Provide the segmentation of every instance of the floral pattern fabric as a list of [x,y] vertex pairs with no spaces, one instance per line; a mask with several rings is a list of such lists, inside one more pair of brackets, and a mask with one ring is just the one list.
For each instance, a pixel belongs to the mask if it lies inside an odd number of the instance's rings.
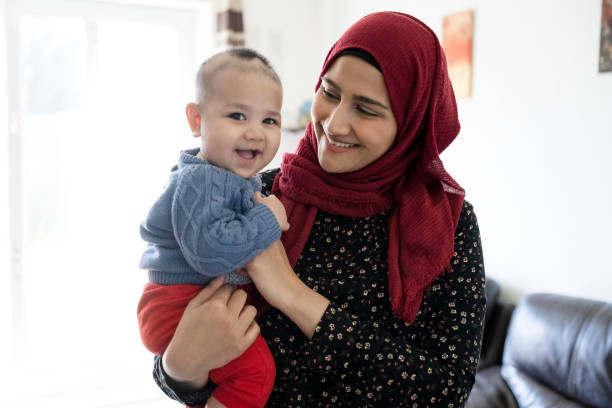
[[[270,308],[258,319],[262,335],[267,341],[276,361],[277,371],[275,386],[267,407],[462,407],[472,387],[480,350],[485,309],[483,260],[478,225],[471,205],[465,201],[455,235],[455,253],[451,262],[451,270],[437,279],[424,294],[420,309],[413,323],[408,324],[392,315],[387,286],[387,250],[389,213],[383,212],[366,218],[351,218],[329,214],[319,211],[309,238],[294,271],[310,287],[331,301],[310,341],[289,319],[276,309]],[[183,394],[172,389],[166,380],[158,357],[153,371],[157,382],[170,397],[192,405],[205,402],[214,385],[210,384],[199,392]],[[262,173],[263,193],[269,193],[276,171]]]

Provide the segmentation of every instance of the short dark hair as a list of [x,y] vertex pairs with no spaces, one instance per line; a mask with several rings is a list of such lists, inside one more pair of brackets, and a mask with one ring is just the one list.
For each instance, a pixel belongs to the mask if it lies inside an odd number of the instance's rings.
[[250,60],[255,58],[261,61],[267,68],[273,69],[268,59],[258,52],[250,48],[246,47],[234,47],[227,50],[226,53],[230,55],[239,59]]
[[[233,47],[217,53],[205,60],[201,65],[196,76],[196,99],[198,103],[202,103],[204,98],[204,94],[210,85],[212,79],[216,73],[229,67],[241,69],[245,71],[257,70],[264,74],[282,86],[280,79],[278,75],[267,58],[258,52],[248,47]],[[252,60],[258,61],[260,66],[256,67],[248,64],[239,64],[240,61],[251,63]]]

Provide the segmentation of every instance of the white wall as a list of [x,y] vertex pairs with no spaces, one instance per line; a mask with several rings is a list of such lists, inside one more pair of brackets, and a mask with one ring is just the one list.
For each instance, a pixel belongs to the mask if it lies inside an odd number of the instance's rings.
[[[439,34],[443,15],[467,9],[475,10],[473,98],[458,101],[462,130],[458,139],[442,156],[446,167],[467,190],[467,198],[474,206],[480,222],[487,274],[502,282],[506,299],[515,300],[527,293],[547,291],[612,301],[612,270],[608,257],[612,250],[612,183],[610,179],[612,172],[612,73],[597,73],[601,0],[533,1],[472,0],[468,1],[380,0],[376,2],[361,0],[308,1],[244,0],[247,36],[251,33],[277,33],[281,37],[251,44],[273,57],[282,74],[286,92],[286,106],[309,97],[327,49],[350,24],[368,12],[383,10],[403,11],[420,18]],[[281,43],[278,55],[269,45],[275,41]]]
[[283,114],[283,122],[293,122],[300,105],[312,96],[317,75],[324,57],[323,51],[319,45],[321,36],[319,30],[319,0],[304,1],[264,0],[243,0],[245,34],[247,46],[255,48],[261,52],[269,59],[276,69],[284,85]]

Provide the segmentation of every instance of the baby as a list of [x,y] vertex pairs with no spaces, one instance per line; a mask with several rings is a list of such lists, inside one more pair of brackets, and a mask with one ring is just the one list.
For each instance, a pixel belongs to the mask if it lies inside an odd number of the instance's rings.
[[[224,275],[226,282],[239,285],[252,282],[241,269],[256,255],[280,238],[281,232],[289,228],[284,207],[276,197],[254,197],[261,189],[261,181],[257,174],[274,158],[280,143],[282,88],[279,78],[265,57],[248,48],[233,48],[214,55],[202,64],[196,78],[197,88],[196,103],[189,103],[186,108],[187,119],[194,136],[201,138],[201,148],[181,152],[178,164],[172,169],[168,183],[140,227],[141,236],[148,244],[139,266],[149,271],[149,282],[145,287],[138,308],[138,317],[143,343],[153,353],[161,355],[167,348],[185,308],[192,298],[215,277]],[[207,407],[264,407],[274,384],[275,364],[265,341],[260,335],[241,356],[222,367],[211,371],[209,377],[218,386],[207,403]]]

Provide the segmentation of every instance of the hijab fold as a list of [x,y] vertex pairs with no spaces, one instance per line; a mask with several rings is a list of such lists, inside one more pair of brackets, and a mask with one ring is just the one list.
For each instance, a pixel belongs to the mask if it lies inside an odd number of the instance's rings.
[[450,261],[454,251],[454,236],[463,202],[464,191],[444,169],[439,154],[453,141],[460,129],[454,95],[448,75],[445,57],[437,38],[427,26],[412,16],[394,12],[382,12],[368,15],[351,26],[329,51],[315,89],[319,88],[322,77],[342,51],[352,48],[359,48],[371,54],[380,66],[398,128],[396,138],[391,149],[376,161],[355,172],[335,174],[325,172],[318,163],[316,138],[310,122],[294,154],[285,154],[272,190],[284,204],[292,228],[281,237],[291,264],[295,266],[310,234],[318,210],[349,217],[367,217],[383,211],[390,211],[388,251],[388,283],[392,311],[399,318],[411,323],[420,307],[424,290],[439,276],[450,268]]

